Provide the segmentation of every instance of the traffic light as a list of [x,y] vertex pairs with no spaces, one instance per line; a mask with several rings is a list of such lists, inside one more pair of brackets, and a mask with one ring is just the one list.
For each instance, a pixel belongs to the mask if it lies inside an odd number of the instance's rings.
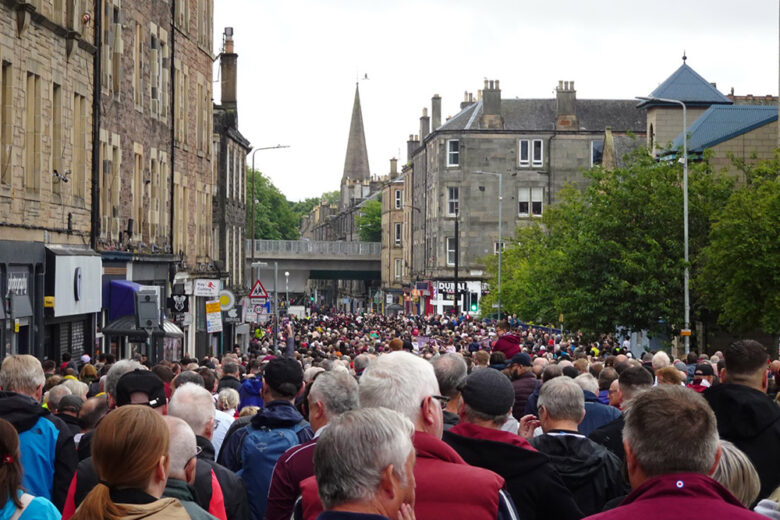
[[313,302],[315,301],[315,297],[314,296],[310,296],[310,301]]
[[476,293],[470,293],[470,311],[472,312],[476,312],[479,310],[478,301],[478,294]]

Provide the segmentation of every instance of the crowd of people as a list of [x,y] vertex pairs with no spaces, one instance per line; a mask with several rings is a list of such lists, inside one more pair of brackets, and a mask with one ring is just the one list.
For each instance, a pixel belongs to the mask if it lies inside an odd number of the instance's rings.
[[738,341],[709,356],[694,353],[675,360],[662,350],[633,357],[627,342],[613,335],[591,342],[550,329],[524,326],[514,317],[497,323],[464,317],[417,317],[343,314],[285,321],[276,338],[272,327],[258,329],[248,350],[149,365],[147,358],[116,360],[110,355],[41,362],[30,355],[9,355],[0,366],[0,519],[219,519],[223,520],[352,519],[517,519],[780,518],[780,412],[774,380],[780,376],[780,361],[770,361],[765,346],[751,340]]

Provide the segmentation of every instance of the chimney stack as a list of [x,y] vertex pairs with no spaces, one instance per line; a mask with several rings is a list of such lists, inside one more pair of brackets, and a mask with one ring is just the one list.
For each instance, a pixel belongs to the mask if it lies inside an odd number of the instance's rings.
[[556,90],[556,130],[563,131],[567,130],[576,131],[579,129],[576,111],[576,92],[574,86],[574,81],[560,81]]
[[484,88],[482,94],[483,107],[481,121],[482,128],[495,129],[503,129],[503,119],[501,115],[501,92],[498,80],[485,80]]
[[398,160],[394,157],[390,159],[390,170],[391,180],[393,176],[397,175],[398,172],[397,167]]
[[228,109],[236,109],[237,105],[237,55],[234,51],[233,32],[233,27],[226,27],[223,34],[223,49],[220,58],[221,94],[221,105]]
[[407,143],[407,163],[411,163],[415,151],[419,145],[419,141],[417,136],[410,134]]
[[430,133],[430,119],[428,115],[428,111],[427,108],[423,108],[423,112],[420,118],[420,133],[419,135],[421,140],[424,140],[426,136]]
[[441,98],[438,94],[434,94],[431,100],[432,110],[432,130],[434,131],[441,126]]

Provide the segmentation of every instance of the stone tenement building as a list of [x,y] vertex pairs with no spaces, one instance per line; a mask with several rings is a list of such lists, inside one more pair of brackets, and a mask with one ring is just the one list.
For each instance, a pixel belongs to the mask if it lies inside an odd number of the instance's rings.
[[[420,122],[419,139],[411,135],[408,144],[408,163],[403,170],[406,202],[404,224],[410,227],[410,240],[404,245],[405,291],[423,288],[418,306],[407,303],[407,310],[414,312],[444,312],[452,306],[456,262],[459,270],[460,309],[480,298],[485,289],[484,258],[499,250],[498,223],[500,217],[503,226],[501,243],[512,240],[517,227],[542,215],[546,207],[555,202],[558,191],[567,183],[583,184],[582,170],[600,163],[602,155],[620,158],[633,147],[644,144],[645,113],[637,109],[635,100],[577,100],[574,82],[559,82],[554,99],[502,99],[498,80],[486,82],[477,99],[467,94],[460,111],[446,122],[441,123],[441,98],[437,95],[432,98],[431,116],[424,110]],[[498,213],[499,175],[502,179],[502,214]],[[614,149],[604,151],[605,136]],[[455,220],[459,223],[459,234],[455,235]]]
[[381,199],[382,207],[381,273],[382,289],[384,293],[392,295],[389,302],[385,297],[385,305],[397,302],[402,293],[404,278],[404,267],[403,244],[408,243],[404,227],[404,177],[400,175],[397,169],[397,159],[391,159],[388,180],[383,187]]
[[6,0],[0,3],[0,354],[29,353],[38,356],[59,356],[60,344],[77,352],[94,343],[96,317],[100,307],[100,286],[85,283],[90,275],[100,276],[100,260],[90,248],[92,197],[92,120],[93,104],[94,20],[88,9],[84,12],[76,1],[37,0],[29,2]]
[[[232,28],[225,28],[223,48],[220,57],[221,103],[214,106],[214,166],[216,183],[213,201],[213,217],[212,224],[214,255],[227,277],[225,283],[238,299],[247,294],[248,284],[244,278],[246,223],[246,157],[251,148],[249,141],[238,130],[237,89],[237,55],[234,51],[233,32]],[[248,334],[250,328],[246,325],[236,326],[235,322],[225,323],[226,336],[230,341],[229,345],[233,344],[233,339],[238,331]]]

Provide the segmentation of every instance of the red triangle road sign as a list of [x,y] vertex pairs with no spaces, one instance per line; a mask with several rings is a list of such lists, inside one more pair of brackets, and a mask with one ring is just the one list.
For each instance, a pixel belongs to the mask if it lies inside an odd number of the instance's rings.
[[268,294],[260,281],[257,279],[248,296],[251,299],[268,299]]

